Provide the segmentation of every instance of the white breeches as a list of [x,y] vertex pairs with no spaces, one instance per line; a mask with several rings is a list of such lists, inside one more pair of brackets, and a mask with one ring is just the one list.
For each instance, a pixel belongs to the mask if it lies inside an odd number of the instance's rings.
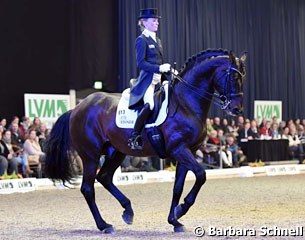
[[145,93],[143,98],[144,104],[149,103],[150,107],[150,110],[153,110],[154,106],[154,94],[155,86],[154,84],[150,84]]
[[154,97],[155,85],[156,85],[161,82],[161,74],[154,73],[153,76],[152,81],[150,85],[147,89],[145,93],[143,98],[144,104],[149,103],[150,107],[150,110],[153,110],[154,106]]

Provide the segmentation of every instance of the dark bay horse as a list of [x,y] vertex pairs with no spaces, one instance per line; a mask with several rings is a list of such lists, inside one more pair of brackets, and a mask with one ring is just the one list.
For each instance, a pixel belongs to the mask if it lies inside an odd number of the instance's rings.
[[[229,113],[236,115],[242,113],[242,88],[245,71],[244,63],[246,58],[245,54],[238,58],[226,50],[219,49],[205,51],[194,56],[187,61],[183,68],[173,81],[167,120],[157,128],[163,133],[167,158],[176,160],[177,164],[172,201],[168,218],[168,222],[173,225],[175,232],[185,231],[184,226],[178,221],[189,209],[195,202],[196,197],[200,189],[207,179],[205,171],[195,158],[194,153],[201,145],[206,137],[205,124],[211,101],[214,101]],[[94,183],[96,179],[118,200],[124,209],[122,217],[127,224],[132,224],[134,213],[130,201],[113,183],[113,176],[115,171],[120,165],[126,155],[139,156],[152,156],[157,155],[149,142],[144,129],[143,136],[143,150],[131,150],[127,144],[132,129],[121,129],[116,126],[115,119],[117,107],[121,94],[112,94],[99,92],[90,95],[80,103],[72,110],[62,115],[57,121],[52,129],[47,143],[45,171],[49,178],[55,180],[70,181],[73,177],[73,166],[72,151],[77,151],[83,162],[83,177],[81,190],[92,213],[98,229],[106,233],[111,233],[115,231],[114,227],[106,222],[102,217],[96,205]],[[192,188],[185,198],[183,203],[179,203],[182,193],[186,176],[188,171],[192,171],[195,175],[196,180]],[[105,154],[105,161],[97,174],[99,158]]]

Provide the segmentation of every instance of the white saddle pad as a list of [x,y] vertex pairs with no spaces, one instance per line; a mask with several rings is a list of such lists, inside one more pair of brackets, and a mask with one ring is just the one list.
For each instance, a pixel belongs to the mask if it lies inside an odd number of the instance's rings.
[[[137,111],[128,109],[130,94],[130,88],[129,88],[125,90],[124,90],[121,98],[118,105],[116,115],[116,125],[120,128],[134,128],[134,125],[137,118]],[[162,124],[165,120],[167,116],[168,96],[168,82],[164,80],[163,84],[165,91],[165,98],[163,102],[162,103],[158,116],[155,122],[156,123],[146,124],[144,128],[148,128],[154,126],[158,126]]]

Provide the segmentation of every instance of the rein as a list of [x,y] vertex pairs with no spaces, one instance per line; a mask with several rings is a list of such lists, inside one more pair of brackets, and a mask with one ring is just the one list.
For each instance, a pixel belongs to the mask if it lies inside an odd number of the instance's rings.
[[[231,98],[234,97],[242,95],[244,93],[231,94],[233,93],[228,93],[229,91],[228,83],[230,80],[230,76],[232,71],[237,73],[243,78],[244,76],[239,70],[231,66],[230,66],[226,69],[226,73],[225,73],[227,78],[226,83],[226,90],[224,95],[221,95],[217,93],[211,93],[207,91],[203,94],[200,93],[201,89],[198,88],[189,83],[177,74],[174,73],[174,71],[171,71],[171,74],[182,83],[184,84],[191,90],[201,98],[212,102],[223,110],[225,110],[229,105],[231,101]],[[205,96],[205,94],[209,95],[209,97]]]

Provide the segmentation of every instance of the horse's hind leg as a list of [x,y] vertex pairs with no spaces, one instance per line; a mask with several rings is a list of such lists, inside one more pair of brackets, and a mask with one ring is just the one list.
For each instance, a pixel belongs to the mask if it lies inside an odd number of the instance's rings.
[[173,196],[170,211],[168,218],[168,223],[169,223],[174,226],[174,231],[177,232],[184,232],[185,230],[184,226],[175,218],[174,209],[175,211],[176,206],[178,206],[183,190],[185,179],[188,170],[182,165],[179,162],[176,169],[175,181],[174,183]]
[[98,163],[96,160],[88,160],[90,159],[83,157],[85,156],[81,156],[83,160],[85,160],[86,161],[84,165],[83,172],[83,179],[81,187],[81,191],[83,195],[84,196],[93,216],[96,223],[98,229],[105,233],[112,233],[115,231],[112,225],[106,223],[100,214],[95,201],[95,194],[94,185]]
[[113,176],[115,171],[120,165],[126,156],[119,152],[115,152],[114,157],[112,158],[105,156],[105,162],[103,165],[96,178],[120,203],[123,208],[125,209],[123,213],[122,217],[125,223],[130,224],[134,223],[133,222],[133,218],[134,214],[133,209],[132,209],[130,200],[113,184]]

